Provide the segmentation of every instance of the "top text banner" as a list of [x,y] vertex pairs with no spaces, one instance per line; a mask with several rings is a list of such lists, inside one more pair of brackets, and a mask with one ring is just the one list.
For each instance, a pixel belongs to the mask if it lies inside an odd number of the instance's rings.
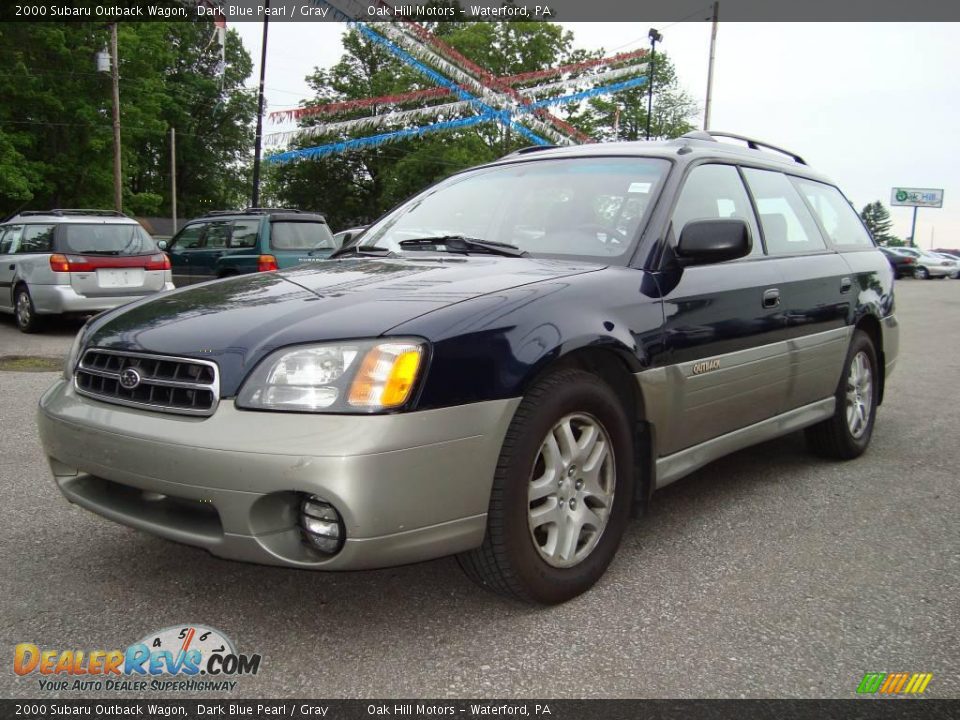
[[[274,21],[298,22],[311,21],[343,22],[347,20],[374,21],[409,20],[416,22],[533,20],[552,21],[639,22],[638,33],[643,34],[648,23],[709,20],[711,13],[710,0],[637,0],[627,3],[622,0],[546,0],[505,2],[501,0],[460,0],[456,2],[403,0],[392,4],[381,0],[270,0],[268,9],[263,0],[27,0],[6,0],[0,4],[0,21],[97,21],[224,20],[228,23]],[[960,3],[941,0],[845,0],[841,3],[834,0],[722,0],[719,17],[725,21],[937,21],[960,20]]]

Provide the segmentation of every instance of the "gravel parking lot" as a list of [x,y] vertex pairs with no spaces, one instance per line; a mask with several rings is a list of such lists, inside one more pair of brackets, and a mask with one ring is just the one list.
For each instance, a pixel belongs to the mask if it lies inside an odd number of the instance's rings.
[[[53,374],[0,372],[0,497],[4,510],[0,549],[2,648],[28,641],[49,649],[109,649],[125,647],[153,630],[189,622],[214,626],[233,639],[240,652],[264,655],[259,675],[242,679],[234,697],[851,697],[864,672],[933,672],[927,696],[960,697],[960,487],[958,481],[960,401],[960,281],[898,282],[898,312],[902,327],[900,364],[889,385],[869,453],[856,461],[839,465],[808,456],[801,433],[727,457],[657,494],[649,514],[631,525],[617,559],[594,591],[552,610],[529,608],[480,591],[464,577],[453,559],[366,573],[323,574],[238,564],[125,528],[67,504],[55,489],[37,441],[33,416],[38,396],[55,379]],[[0,316],[0,354],[65,354],[77,324],[59,323],[43,336],[21,336],[8,316]],[[18,678],[8,664],[0,676],[0,696],[41,697],[36,677]]]

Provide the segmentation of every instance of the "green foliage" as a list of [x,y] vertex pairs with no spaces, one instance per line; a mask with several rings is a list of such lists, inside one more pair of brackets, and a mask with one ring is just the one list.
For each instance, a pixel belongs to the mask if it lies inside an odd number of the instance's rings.
[[904,242],[891,233],[892,223],[889,212],[880,200],[868,204],[861,210],[860,215],[864,223],[874,238],[879,244],[889,246],[902,246]]
[[[209,209],[242,205],[249,190],[243,183],[251,155],[256,96],[242,88],[253,64],[236,33],[228,33],[225,77],[218,76],[219,46],[212,38],[213,26],[208,22],[122,22],[118,24],[124,210],[132,214],[167,214],[170,207],[170,127],[177,128],[177,178],[179,213],[187,217]],[[101,23],[10,23],[0,25],[0,128],[0,216],[23,207],[113,207],[113,144],[110,75],[96,72],[94,54],[108,45],[110,31]]]

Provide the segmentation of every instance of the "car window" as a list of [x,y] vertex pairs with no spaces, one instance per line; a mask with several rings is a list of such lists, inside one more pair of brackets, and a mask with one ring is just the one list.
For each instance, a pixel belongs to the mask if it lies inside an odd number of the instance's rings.
[[170,248],[178,251],[185,250],[190,250],[199,248],[202,235],[206,224],[204,223],[197,223],[199,224],[189,225],[182,229],[180,233],[171,241]]
[[652,158],[590,157],[519,162],[469,171],[452,177],[432,187],[387,215],[365,233],[360,245],[387,248],[395,252],[410,252],[400,244],[406,239],[458,235],[514,245],[534,255],[597,258],[626,257],[635,242],[638,230],[670,167],[666,160]]
[[738,171],[734,166],[717,164],[708,164],[695,167],[689,174],[680,193],[672,218],[674,238],[678,240],[684,226],[694,220],[733,218],[744,220],[750,227],[751,235],[754,240],[750,256],[759,256],[763,254],[763,249],[748,195],[744,187]]
[[55,225],[25,225],[22,234],[20,246],[17,252],[21,254],[28,253],[48,253],[52,252],[52,244]]
[[832,243],[839,246],[850,246],[873,247],[873,241],[856,212],[837,188],[821,183],[798,178],[794,178],[794,182],[809,203]]
[[223,249],[227,247],[230,233],[230,226],[226,223],[212,223],[207,226],[203,245],[205,249]]
[[314,222],[276,221],[271,224],[270,237],[270,244],[273,249],[282,250],[297,250],[334,249],[336,245],[329,227],[324,223]]
[[780,172],[745,168],[744,174],[756,204],[768,254],[772,255],[822,251],[827,248],[814,220],[794,186],[784,174]]
[[19,246],[23,226],[19,225],[5,227],[0,238],[0,254],[15,254]]
[[243,220],[234,222],[231,235],[230,244],[230,248],[251,248],[256,246],[260,225],[260,219],[255,220]]
[[83,254],[136,255],[156,252],[156,245],[153,240],[139,224],[69,223],[63,225],[60,243],[60,251]]

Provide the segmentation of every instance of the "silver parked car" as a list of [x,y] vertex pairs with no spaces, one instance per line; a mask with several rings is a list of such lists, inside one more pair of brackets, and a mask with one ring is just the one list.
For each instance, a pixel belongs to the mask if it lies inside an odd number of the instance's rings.
[[170,261],[143,228],[133,219],[115,211],[58,209],[47,211],[23,211],[0,224],[0,312],[13,313],[19,330],[34,333],[41,328],[43,317],[49,315],[94,313],[113,308],[147,295],[173,289]]
[[914,276],[918,279],[925,279],[951,277],[958,271],[958,263],[952,259],[936,253],[905,247],[893,247],[889,249],[898,254],[913,257],[915,262]]

